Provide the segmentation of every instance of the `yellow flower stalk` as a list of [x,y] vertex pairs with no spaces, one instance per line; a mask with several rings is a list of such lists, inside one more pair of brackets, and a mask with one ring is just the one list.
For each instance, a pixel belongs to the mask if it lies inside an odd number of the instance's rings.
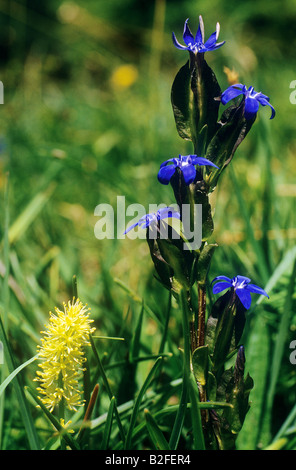
[[49,323],[46,327],[46,331],[42,332],[45,336],[41,340],[42,345],[38,346],[39,350],[38,356],[45,360],[38,365],[42,370],[37,370],[37,376],[35,380],[40,382],[40,386],[37,389],[41,396],[39,397],[43,404],[52,411],[59,402],[63,399],[66,406],[71,410],[75,410],[84,403],[79,390],[78,384],[81,373],[84,369],[83,364],[86,360],[84,353],[84,347],[90,345],[89,336],[96,330],[90,326],[93,320],[89,320],[90,309],[83,305],[79,299],[64,304],[64,312],[55,307],[55,315],[51,311]]

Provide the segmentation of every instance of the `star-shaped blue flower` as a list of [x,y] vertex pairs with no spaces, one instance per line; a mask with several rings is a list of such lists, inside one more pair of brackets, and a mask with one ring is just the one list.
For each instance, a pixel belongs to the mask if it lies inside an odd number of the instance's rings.
[[220,30],[220,26],[218,22],[216,26],[216,31],[210,36],[208,40],[204,43],[204,26],[202,16],[199,16],[199,26],[195,38],[189,28],[188,23],[189,18],[185,22],[184,26],[183,39],[186,45],[186,46],[181,45],[176,38],[175,34],[172,32],[172,37],[174,45],[179,49],[183,50],[187,50],[195,54],[200,53],[204,53],[208,51],[212,51],[217,49],[221,47],[225,42],[225,41],[218,43],[217,42]]
[[223,92],[221,96],[221,101],[224,105],[233,99],[240,95],[244,95],[245,99],[245,107],[244,114],[246,119],[250,119],[256,116],[259,108],[259,103],[263,106],[268,105],[271,109],[271,115],[270,119],[273,119],[275,115],[275,110],[273,106],[269,102],[269,97],[260,92],[256,92],[252,86],[247,89],[246,85],[240,84],[232,85]]
[[213,294],[219,293],[228,288],[233,288],[236,294],[245,308],[249,309],[251,305],[251,292],[266,296],[268,299],[269,297],[265,290],[256,285],[251,284],[251,279],[240,275],[237,275],[231,279],[226,276],[219,276],[215,278],[212,282],[218,281],[213,287]]
[[158,173],[158,179],[160,183],[167,185],[178,168],[182,171],[185,183],[187,185],[191,184],[194,180],[196,176],[196,170],[195,165],[206,165],[213,166],[219,168],[208,159],[194,155],[189,155],[185,156],[179,155],[179,158],[172,158],[167,160],[161,164],[160,169]]
[[174,217],[175,218],[180,219],[180,213],[176,211],[173,208],[169,207],[165,207],[167,208],[162,208],[157,211],[158,212],[147,214],[139,219],[139,221],[133,224],[125,230],[124,234],[126,234],[131,230],[137,226],[138,226],[143,229],[146,228],[150,227],[154,224],[161,220]]

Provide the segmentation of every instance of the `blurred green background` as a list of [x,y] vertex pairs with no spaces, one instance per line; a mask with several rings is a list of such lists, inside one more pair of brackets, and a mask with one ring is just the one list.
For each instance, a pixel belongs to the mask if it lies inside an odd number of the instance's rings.
[[[153,278],[153,270],[146,243],[140,240],[97,240],[94,235],[95,207],[101,203],[110,203],[116,209],[116,196],[125,196],[126,204],[141,203],[148,209],[150,203],[174,203],[171,188],[159,185],[156,178],[160,163],[169,158],[192,151],[190,143],[183,141],[177,134],[170,102],[170,89],[176,73],[187,59],[187,54],[174,48],[170,37],[173,30],[181,43],[184,20],[189,17],[191,30],[196,33],[199,14],[203,15],[206,39],[215,30],[217,20],[221,24],[220,40],[227,40],[220,50],[205,55],[223,90],[229,86],[225,66],[237,74],[238,80],[268,95],[276,111],[276,118],[270,122],[270,108],[261,108],[254,126],[236,153],[230,169],[225,172],[214,195],[215,217],[215,239],[219,245],[211,265],[210,280],[216,275],[248,275],[255,284],[265,287],[282,260],[287,260],[270,300],[259,305],[249,322],[252,341],[261,346],[262,336],[257,341],[251,320],[264,322],[261,326],[266,343],[264,371],[258,367],[257,380],[269,373],[275,344],[283,345],[276,376],[276,390],[273,403],[272,431],[276,432],[295,402],[295,370],[289,361],[289,341],[296,338],[295,295],[291,296],[288,322],[280,343],[277,335],[285,307],[287,286],[291,276],[296,234],[295,202],[296,106],[290,103],[290,83],[296,79],[296,2],[269,0],[220,1],[162,0],[90,0],[70,2],[4,1],[0,0],[0,78],[4,85],[4,104],[0,106],[0,135],[1,245],[0,276],[5,277],[5,258],[3,254],[4,218],[9,215],[10,266],[9,329],[12,343],[20,362],[34,354],[40,331],[51,310],[72,295],[72,276],[77,274],[80,297],[88,302],[102,334],[118,334],[130,304],[144,298],[151,309],[160,312],[167,304],[168,296]],[[146,327],[147,342],[157,341],[157,325],[150,318]],[[171,318],[171,333],[178,343],[180,318]],[[7,180],[9,184],[8,207],[4,196]],[[130,289],[129,293],[118,285],[116,278]]]

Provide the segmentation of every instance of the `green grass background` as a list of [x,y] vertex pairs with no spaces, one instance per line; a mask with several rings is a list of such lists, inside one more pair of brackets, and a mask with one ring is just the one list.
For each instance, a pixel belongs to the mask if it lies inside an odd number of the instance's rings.
[[[270,446],[296,450],[296,366],[289,363],[290,342],[296,338],[295,291],[296,228],[295,207],[296,106],[290,103],[290,83],[296,79],[296,3],[289,1],[204,1],[126,0],[61,2],[13,1],[7,2],[0,0],[0,78],[4,85],[4,104],[0,106],[0,184],[1,198],[0,307],[4,325],[16,367],[34,356],[48,312],[72,297],[72,276],[77,275],[79,296],[90,305],[98,332],[105,336],[123,336],[124,342],[100,341],[97,346],[105,361],[110,382],[119,407],[132,399],[143,384],[151,367],[151,361],[141,361],[131,368],[128,358],[133,350],[136,357],[158,353],[163,336],[162,328],[167,310],[168,294],[155,280],[147,246],[144,240],[96,240],[94,207],[103,202],[116,206],[117,195],[125,196],[126,204],[141,203],[148,209],[150,203],[174,203],[171,188],[159,185],[156,178],[160,163],[171,157],[192,152],[192,147],[177,135],[170,100],[170,90],[175,74],[188,58],[171,44],[171,31],[181,40],[184,20],[189,17],[192,31],[197,31],[199,13],[203,15],[207,38],[213,32],[217,21],[221,24],[220,38],[227,41],[222,48],[206,57],[216,75],[223,91],[228,85],[224,67],[235,69],[241,82],[267,94],[276,110],[276,118],[270,122],[270,108],[261,108],[254,126],[221,179],[213,197],[215,238],[219,245],[212,262],[209,278],[222,274],[232,277],[238,273],[251,277],[253,282],[268,289],[270,301],[255,298],[248,316],[244,340],[247,360],[246,367],[254,379],[255,387],[251,394],[252,406],[238,441],[238,449],[260,449]],[[15,387],[10,385],[1,398],[1,447],[10,449],[29,448],[31,442],[24,427]],[[181,314],[173,302],[165,350],[173,352],[174,360],[167,360],[162,379],[166,383],[181,375],[181,362],[177,349],[181,343]],[[52,434],[51,424],[25,395],[42,445]],[[97,419],[109,410],[109,398],[103,391],[94,415]],[[127,64],[134,75],[128,87],[115,77]],[[32,363],[20,374],[25,385],[32,382],[36,367]],[[149,447],[146,436],[140,433],[134,444],[135,448]],[[178,403],[178,395],[172,386],[169,394],[170,404]],[[164,395],[151,405],[153,412],[163,405]],[[109,448],[115,447],[118,437],[115,431],[110,436]],[[125,362],[126,368],[111,367],[112,361]],[[98,425],[93,433],[95,437],[102,436],[103,428]],[[2,380],[11,371],[3,367]],[[143,318],[141,314],[142,301],[145,305]]]

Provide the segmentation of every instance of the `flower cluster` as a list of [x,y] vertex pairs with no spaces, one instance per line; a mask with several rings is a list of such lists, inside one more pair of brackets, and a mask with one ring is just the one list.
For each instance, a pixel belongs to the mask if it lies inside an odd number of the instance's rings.
[[43,336],[45,337],[41,339],[42,344],[39,348],[39,358],[45,360],[39,364],[41,371],[37,370],[37,377],[35,380],[39,381],[41,385],[37,389],[41,396],[40,398],[44,405],[52,411],[59,402],[64,398],[66,406],[71,410],[75,410],[84,403],[83,402],[78,386],[79,377],[83,369],[83,363],[85,362],[84,351],[84,347],[90,345],[89,336],[95,329],[90,327],[92,320],[89,319],[90,311],[87,307],[82,304],[79,299],[71,301],[64,305],[64,311],[55,308],[56,315],[50,312],[50,319]]
[[[189,59],[178,71],[172,86],[171,99],[176,127],[180,137],[193,143],[193,151],[189,154],[167,159],[161,163],[157,176],[158,182],[164,185],[171,185],[179,210],[168,207],[146,215],[126,229],[125,234],[136,227],[146,229],[146,237],[158,281],[173,294],[179,302],[183,316],[184,342],[189,341],[184,349],[184,368],[189,368],[198,387],[200,401],[205,402],[217,397],[231,407],[206,416],[201,414],[202,427],[207,435],[208,449],[234,449],[237,436],[249,407],[249,394],[253,387],[253,379],[244,373],[245,363],[244,347],[240,344],[246,320],[246,312],[251,306],[253,293],[269,298],[268,293],[245,276],[239,275],[232,278],[222,275],[215,277],[211,283],[213,295],[222,293],[207,310],[207,290],[208,276],[211,260],[217,245],[213,240],[214,223],[210,195],[215,189],[221,174],[230,163],[237,148],[249,132],[256,118],[260,106],[270,106],[272,120],[275,116],[275,108],[270,104],[268,96],[240,83],[231,85],[223,93],[214,72],[205,61],[205,53],[221,48],[225,41],[218,42],[220,27],[217,22],[216,31],[205,41],[203,20],[200,16],[198,29],[194,37],[186,19],[183,34],[184,45],[179,43],[173,32],[172,37],[174,46],[178,49],[189,53]],[[227,362],[235,353],[236,359],[234,367],[226,368]],[[232,104],[220,113],[220,105],[224,106],[233,100]],[[180,219],[180,224],[167,220],[171,218]],[[161,234],[163,225],[167,230],[169,223],[172,228]]]

